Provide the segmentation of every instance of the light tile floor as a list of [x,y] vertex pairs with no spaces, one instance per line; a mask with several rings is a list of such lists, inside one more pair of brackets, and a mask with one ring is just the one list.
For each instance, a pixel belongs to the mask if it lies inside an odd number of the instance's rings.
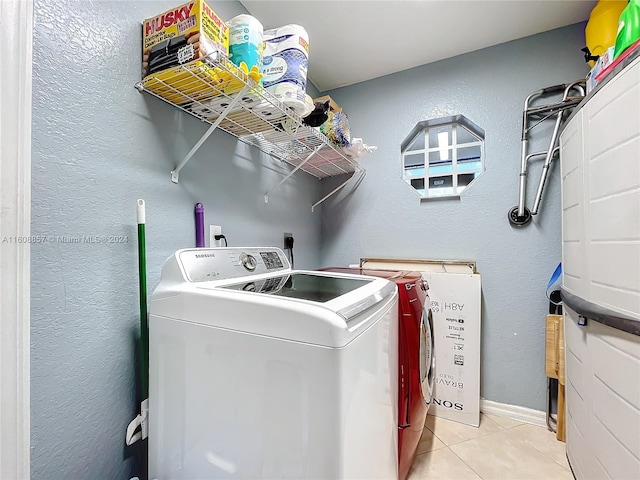
[[480,428],[476,428],[428,415],[415,460],[407,480],[503,479],[510,480],[530,479],[559,480],[573,480],[565,454],[565,444],[556,440],[555,435],[544,427],[521,423],[497,416],[481,414]]

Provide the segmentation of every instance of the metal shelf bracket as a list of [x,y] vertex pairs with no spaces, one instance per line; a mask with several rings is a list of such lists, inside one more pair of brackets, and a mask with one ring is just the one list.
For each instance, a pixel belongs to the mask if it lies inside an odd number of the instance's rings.
[[270,194],[278,188],[284,183],[294,174],[308,162],[324,145],[320,145],[314,149],[306,158],[283,178],[280,182],[264,195],[264,199],[265,203],[268,203],[268,198]]
[[228,112],[232,111],[232,110],[250,87],[247,83],[233,99],[218,118],[210,126],[200,139],[192,148],[181,162],[177,165],[175,169],[171,171],[171,181],[177,184],[179,181],[179,172],[186,164],[208,138],[216,129],[225,118]]
[[[352,175],[344,182],[337,187],[328,194],[321,199],[319,201],[312,205],[311,210],[313,213],[315,208],[315,207],[319,205],[336,193],[344,187],[351,181],[356,174],[355,170]],[[366,172],[363,168],[362,170],[360,170],[361,174],[361,178],[363,178]]]

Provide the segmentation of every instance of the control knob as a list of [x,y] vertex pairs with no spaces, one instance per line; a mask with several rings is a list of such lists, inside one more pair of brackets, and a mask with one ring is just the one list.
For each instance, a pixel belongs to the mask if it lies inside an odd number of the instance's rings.
[[239,259],[243,267],[247,270],[251,272],[255,270],[257,266],[257,262],[255,257],[249,254],[244,253],[240,255]]

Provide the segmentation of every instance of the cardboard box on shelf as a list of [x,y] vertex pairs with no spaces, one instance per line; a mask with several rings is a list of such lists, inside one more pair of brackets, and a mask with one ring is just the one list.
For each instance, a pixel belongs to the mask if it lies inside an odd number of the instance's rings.
[[624,62],[627,58],[631,57],[636,54],[636,52],[640,51],[640,39],[639,39],[624,51],[607,66],[603,68],[600,72],[595,75],[596,84],[600,84],[611,72],[615,70],[618,65]]
[[164,70],[206,57],[213,59],[217,58],[217,53],[228,57],[228,27],[219,17],[205,0],[194,0],[171,9],[143,22],[142,79]]
[[614,46],[607,48],[604,54],[599,57],[596,63],[586,77],[586,82],[587,94],[593,90],[601,80],[599,74],[603,71],[613,62],[614,50]]

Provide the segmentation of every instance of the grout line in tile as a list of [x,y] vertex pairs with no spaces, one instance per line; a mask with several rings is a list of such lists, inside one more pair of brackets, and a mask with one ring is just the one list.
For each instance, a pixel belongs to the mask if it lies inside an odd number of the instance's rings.
[[[485,480],[480,474],[480,473],[475,470],[474,469],[473,467],[466,462],[460,457],[454,451],[448,447],[447,447],[451,452],[454,456],[455,456],[473,472],[480,478],[483,480]],[[461,442],[459,443],[463,443],[465,442]]]
[[[501,425],[497,422],[493,420],[486,415],[482,415],[486,421],[488,421],[496,425],[500,430],[504,431],[508,430],[508,428]],[[487,435],[483,435],[481,436],[485,436]]]
[[435,431],[434,433],[433,430],[431,430],[425,423],[425,427],[424,425],[423,429],[427,429],[428,430],[433,434],[435,435]]
[[[523,440],[526,444],[533,448],[544,455],[544,456],[553,461],[565,469],[570,471],[570,469],[565,465],[558,461],[554,458],[538,448],[534,445],[526,440]],[[565,454],[566,456],[566,451]]]
[[[562,467],[566,470],[573,474],[570,468],[563,464],[557,461],[549,455],[542,451],[526,440],[518,438],[513,440],[515,440],[524,444],[529,447],[534,449],[540,453],[545,457],[550,460]],[[492,479],[484,479],[480,474],[480,473],[474,470],[473,467],[466,462],[453,451],[450,446],[446,446],[449,450],[472,470],[477,475],[484,480],[494,480]],[[460,445],[464,443],[469,442],[476,440],[480,438],[486,438],[502,432],[493,432],[493,433],[470,439],[468,439],[458,443],[452,444],[452,446]],[[504,430],[511,430],[505,427]],[[568,458],[567,460],[567,466],[568,464]]]
[[[519,427],[519,426],[528,424],[525,422],[518,421],[512,420],[516,422],[520,422],[514,425],[508,426],[509,427],[503,425],[496,421],[491,419],[491,420],[503,429],[508,430]],[[503,418],[511,421],[512,419],[493,414],[492,416],[495,417]]]
[[524,424],[515,425],[508,427],[502,425],[497,422],[493,422],[496,423],[500,426],[501,429],[505,430],[509,430],[517,427]]
[[[472,438],[449,444],[444,441],[444,439],[440,438],[436,433],[427,426],[425,420],[425,427],[435,436],[446,446],[449,447],[454,445],[458,445],[467,441],[479,438],[486,437],[495,433],[499,433],[500,432],[484,433]],[[481,417],[485,417],[485,421],[488,421],[497,425],[500,431],[506,431],[510,429],[502,426],[496,422],[492,420],[485,415],[481,413]],[[450,419],[446,421],[451,421]]]
[[[531,443],[525,439],[518,439],[526,444],[530,447],[536,450],[547,458],[551,460],[562,467],[566,470],[570,471],[570,468],[569,468],[560,462],[559,462],[554,458],[550,455],[536,447],[533,443]],[[566,443],[564,442],[559,442],[565,444],[565,450],[566,448]],[[544,427],[540,426],[538,427],[542,428]],[[565,457],[566,455],[566,450],[565,452]],[[568,459],[567,462],[568,464]]]
[[450,445],[448,444],[441,438],[436,435],[435,432],[432,432],[434,436],[440,440],[445,446],[446,447],[448,448]]
[[549,457],[550,458],[566,470],[571,471],[571,470],[569,466],[568,460],[566,457],[566,443],[564,442],[560,442],[565,444],[565,460],[566,464],[564,464],[560,462],[553,458]]
[[416,456],[431,452],[432,451],[439,450],[447,447],[447,446],[442,439],[441,439],[435,435],[435,433],[430,430],[426,425],[423,428],[423,434],[421,435],[424,435],[424,430],[426,430],[431,433],[432,436],[439,440],[442,445],[442,446],[436,448],[432,448],[431,450],[417,454],[416,455]]
[[480,439],[486,439],[491,436],[504,433],[503,431],[495,431],[497,432],[486,433],[488,434],[480,435],[480,436],[468,439],[453,444],[450,446],[457,446],[462,444],[465,443]]
[[[432,430],[426,425],[426,422],[424,428],[431,432],[432,435],[437,438],[448,448],[450,446],[441,438]],[[429,452],[424,452],[427,453]]]

